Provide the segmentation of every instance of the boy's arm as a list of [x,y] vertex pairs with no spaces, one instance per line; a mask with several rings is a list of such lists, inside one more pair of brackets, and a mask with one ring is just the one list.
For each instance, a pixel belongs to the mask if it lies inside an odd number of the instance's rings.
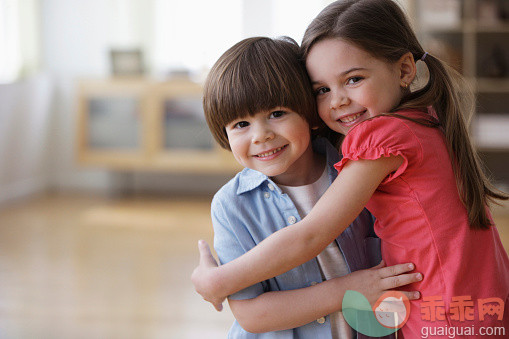
[[[247,331],[253,333],[259,333],[289,329],[302,326],[334,312],[341,311],[341,306],[344,294],[348,290],[355,290],[363,294],[372,305],[379,299],[384,292],[399,287],[421,280],[422,276],[418,273],[404,274],[414,269],[412,264],[402,264],[389,267],[383,267],[383,262],[377,266],[370,269],[357,271],[342,277],[329,280],[313,286],[294,290],[271,292],[267,292],[253,299],[237,300],[229,299],[230,308],[240,325]],[[402,292],[411,300],[419,298],[419,292]]]
[[363,160],[351,161],[346,164],[336,179],[308,215],[302,221],[274,233],[244,255],[226,264],[216,268],[201,266],[197,267],[193,273],[192,279],[196,289],[206,300],[218,307],[226,296],[259,282],[281,274],[314,258],[348,226],[362,210],[384,178],[399,167],[404,160],[400,157],[382,157],[376,160]]

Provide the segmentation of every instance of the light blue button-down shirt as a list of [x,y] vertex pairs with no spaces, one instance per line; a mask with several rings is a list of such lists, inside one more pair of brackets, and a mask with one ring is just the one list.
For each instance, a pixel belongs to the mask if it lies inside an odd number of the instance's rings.
[[[296,207],[289,197],[267,176],[257,171],[245,168],[217,192],[213,199],[211,208],[214,231],[214,246],[222,264],[235,259],[251,249],[271,234],[286,226],[301,220]],[[336,240],[344,256],[350,272],[371,267],[380,262],[380,241],[373,232],[373,218],[366,209]],[[253,285],[229,297],[233,299],[248,299],[256,297],[264,292],[296,289],[310,286],[323,280],[316,258],[277,277]],[[235,321],[229,333],[229,338],[331,338],[330,318],[326,317],[325,322],[314,321],[308,324],[294,329],[257,334],[247,332]],[[337,150],[324,138],[313,141],[314,151],[326,155],[330,183],[336,178],[337,173],[333,166],[340,158]]]

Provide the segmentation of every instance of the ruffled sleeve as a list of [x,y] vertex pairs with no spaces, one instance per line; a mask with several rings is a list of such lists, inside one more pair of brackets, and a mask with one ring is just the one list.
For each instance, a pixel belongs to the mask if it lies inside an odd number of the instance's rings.
[[381,184],[386,184],[405,173],[410,165],[415,165],[421,162],[422,158],[422,147],[412,128],[413,122],[402,118],[387,116],[380,116],[363,122],[351,129],[345,138],[342,144],[342,151],[343,157],[341,161],[334,165],[339,173],[348,161],[361,159],[374,160],[384,157],[395,156],[401,156],[404,160],[398,169],[383,180]]

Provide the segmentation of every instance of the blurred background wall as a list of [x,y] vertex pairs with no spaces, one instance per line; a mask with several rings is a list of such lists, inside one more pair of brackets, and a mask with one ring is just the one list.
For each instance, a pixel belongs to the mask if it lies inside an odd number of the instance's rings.
[[[214,61],[235,42],[250,36],[289,36],[300,42],[306,26],[332,0],[0,0],[0,338],[224,338],[233,318],[227,310],[219,315],[195,294],[188,278],[197,262],[196,239],[213,240],[209,207],[212,194],[239,170],[229,154],[213,146],[201,113],[201,84]],[[509,0],[400,0],[427,51],[449,62],[467,77],[479,100],[471,131],[497,187],[509,192]],[[507,204],[493,209],[503,243],[509,249],[509,208]]]
[[[70,190],[107,191],[115,180],[105,168],[88,169],[77,166],[75,160],[77,84],[80,79],[109,78],[112,74],[110,59],[110,49],[140,49],[143,53],[144,76],[166,80],[172,72],[184,72],[199,82],[216,59],[229,47],[244,37],[258,35],[289,35],[299,41],[307,24],[328,1],[315,1],[223,0],[219,1],[133,0],[25,0],[21,1],[1,0],[0,4],[5,18],[9,17],[12,25],[3,25],[3,35],[7,48],[18,62],[11,62],[5,58],[0,66],[3,70],[0,88],[1,105],[0,110],[0,183],[2,187],[0,202],[47,190]],[[181,176],[176,181],[170,176],[165,181],[169,187],[182,188],[179,184],[185,181],[188,190],[190,181]],[[198,188],[213,191],[218,184],[202,184]],[[144,178],[135,180],[150,181]]]

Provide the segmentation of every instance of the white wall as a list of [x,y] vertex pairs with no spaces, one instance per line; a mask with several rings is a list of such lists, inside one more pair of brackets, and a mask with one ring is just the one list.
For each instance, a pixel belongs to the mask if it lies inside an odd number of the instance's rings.
[[[128,48],[141,46],[144,50],[146,59],[154,61],[154,0],[46,0],[39,2],[42,68],[47,75],[15,84],[0,87],[0,202],[47,189],[70,190],[107,191],[119,181],[105,169],[88,169],[80,167],[75,163],[74,147],[76,131],[76,83],[81,78],[105,78],[110,74],[109,51],[112,47]],[[291,6],[312,6],[304,0],[237,0],[242,2],[243,15],[242,36],[297,34],[303,33],[289,24],[294,18],[306,26],[306,20],[292,16]],[[132,187],[154,187],[188,192],[215,191],[227,178],[209,177],[198,180],[185,176],[141,174],[129,177],[128,184]],[[313,10],[308,21],[330,0],[313,1]],[[189,25],[200,26],[199,22],[190,21]],[[201,44],[196,38],[188,44]],[[181,33],[186,35],[186,27],[181,27]],[[171,46],[182,49],[187,46]],[[190,8],[191,15],[196,8]]]
[[86,1],[78,0],[45,0],[41,6],[42,25],[43,63],[44,69],[53,76],[55,84],[55,92],[53,108],[54,119],[50,135],[51,155],[51,186],[58,190],[75,189],[85,190],[105,189],[108,184],[108,174],[102,170],[97,171],[83,170],[76,166],[74,159],[74,145],[76,126],[75,120],[76,94],[76,81],[82,77],[101,77],[108,73],[108,36],[110,20],[109,15],[109,1],[95,0]]
[[50,177],[49,162],[51,152],[48,148],[49,132],[49,126],[52,119],[50,107],[53,94],[52,82],[48,76],[40,75],[25,81],[7,85],[0,85],[0,203],[22,198],[45,190],[49,187]]

